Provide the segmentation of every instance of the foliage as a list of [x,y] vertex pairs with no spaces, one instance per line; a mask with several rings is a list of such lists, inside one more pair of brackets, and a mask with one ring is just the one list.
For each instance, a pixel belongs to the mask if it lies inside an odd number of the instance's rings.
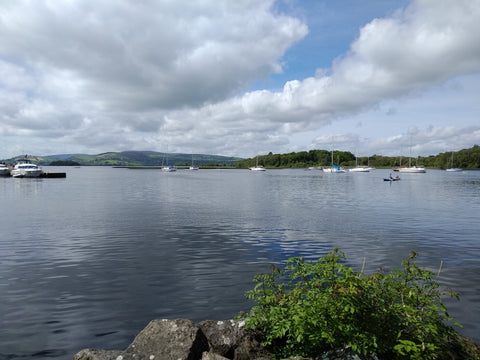
[[394,269],[388,273],[382,272],[366,275],[343,264],[346,256],[337,249],[315,262],[308,262],[301,258],[289,258],[284,270],[274,266],[270,274],[257,275],[254,279],[257,283],[253,290],[246,292],[246,297],[257,303],[245,317],[248,327],[260,330],[265,335],[265,344],[272,347],[275,353],[282,357],[299,356],[313,356],[321,352],[347,346],[360,355],[375,354],[382,359],[441,359],[446,347],[458,335],[452,326],[451,320],[441,299],[441,295],[459,296],[441,291],[434,273],[420,268],[415,262],[416,254],[412,253],[409,259],[403,261],[401,270]]
[[[260,155],[254,158],[240,160],[234,165],[238,168],[247,168],[255,165],[257,160],[259,164],[267,168],[304,168],[314,166],[318,167],[331,165],[331,152],[326,150],[311,150],[309,151],[295,152],[284,154],[274,154],[270,152],[268,155]],[[378,168],[391,168],[408,164],[408,156],[401,155],[394,157],[383,156],[374,154],[368,157],[359,157],[356,159],[353,153],[334,150],[334,164],[346,167],[355,167],[357,160],[359,166],[365,166],[369,165]],[[454,152],[454,166],[464,169],[480,169],[480,148],[477,144],[471,148]],[[446,169],[452,166],[452,152],[424,157],[419,157],[411,160],[413,165],[422,165],[428,168]]]
[[50,166],[78,166],[81,165],[77,162],[69,160],[57,160],[50,163]]
[[[331,152],[326,150],[309,150],[311,151],[293,152],[286,154],[274,154],[270,152],[268,155],[259,156],[255,158],[241,160],[236,163],[236,168],[247,168],[255,165],[258,157],[258,164],[270,168],[303,168],[313,166],[331,166]],[[355,157],[352,153],[334,150],[334,163],[338,165],[342,165],[351,164],[352,158],[354,162]]]

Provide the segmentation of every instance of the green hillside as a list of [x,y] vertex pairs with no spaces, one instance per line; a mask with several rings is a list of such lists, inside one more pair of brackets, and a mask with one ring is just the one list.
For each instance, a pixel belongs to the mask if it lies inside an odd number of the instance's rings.
[[[60,160],[65,162],[76,163],[83,166],[161,166],[165,164],[180,166],[184,165],[187,166],[192,163],[192,154],[185,154],[175,153],[167,154],[150,151],[125,151],[123,152],[109,152],[95,155],[79,154],[74,154],[70,155],[66,154],[45,156],[28,155],[29,160],[39,165],[46,166]],[[196,165],[209,165],[213,166],[224,165],[230,165],[240,160],[242,158],[213,155],[197,154],[193,154],[193,160]],[[24,159],[26,155],[22,155],[9,159],[2,160],[2,162],[11,163]]]

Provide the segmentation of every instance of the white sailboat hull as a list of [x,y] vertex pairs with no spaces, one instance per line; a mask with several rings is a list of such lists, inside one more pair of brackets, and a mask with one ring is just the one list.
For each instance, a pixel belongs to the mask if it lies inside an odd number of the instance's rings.
[[348,172],[369,172],[370,170],[369,168],[361,167],[356,167],[348,170],[350,171]]
[[414,166],[412,167],[402,167],[398,169],[399,172],[404,173],[426,173],[426,171],[424,167],[418,167]]
[[346,171],[346,170],[342,168],[337,168],[334,167],[330,168],[325,168],[321,170],[325,173],[345,173]]
[[166,166],[162,167],[161,171],[166,172],[172,172],[176,171],[176,168],[172,166]]

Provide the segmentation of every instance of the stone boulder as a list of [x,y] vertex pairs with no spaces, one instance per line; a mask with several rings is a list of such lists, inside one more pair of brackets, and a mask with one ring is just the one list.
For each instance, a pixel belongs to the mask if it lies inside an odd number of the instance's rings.
[[235,360],[266,359],[271,359],[272,355],[268,352],[262,344],[260,336],[256,333],[245,328],[245,322],[232,320],[222,321],[214,321],[208,320],[198,324],[208,340],[211,352],[226,358]]
[[142,359],[151,360],[155,359],[160,360],[167,359],[176,360],[192,360],[201,359],[203,353],[209,350],[208,341],[198,326],[189,320],[183,319],[172,320],[162,320],[153,320],[136,336],[134,340],[122,355],[122,360],[138,360]]

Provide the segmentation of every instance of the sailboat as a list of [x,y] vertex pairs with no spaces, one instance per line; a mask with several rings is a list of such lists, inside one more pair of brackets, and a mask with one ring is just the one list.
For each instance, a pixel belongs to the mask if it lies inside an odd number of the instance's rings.
[[459,172],[464,171],[460,168],[456,167],[453,166],[453,152],[452,150],[451,159],[451,167],[447,169],[446,170],[446,171],[451,172]]
[[326,173],[345,173],[346,171],[343,167],[334,164],[333,155],[333,149],[331,152],[331,167],[323,168],[322,169],[323,172]]
[[166,172],[175,172],[176,170],[175,166],[167,165],[162,167],[161,171]]
[[[408,167],[400,166],[398,170],[399,172],[404,173],[426,173],[426,169],[422,166],[412,166],[411,163],[411,150],[410,148],[409,165]],[[418,157],[417,160],[418,162]]]
[[168,161],[167,154],[166,152],[164,155],[164,158],[162,160],[162,166],[161,171],[166,172],[172,172],[176,171],[176,168],[174,166],[168,165]]
[[405,173],[426,173],[426,169],[422,166],[411,166],[411,162],[409,159],[409,166],[407,167],[400,167],[398,170],[398,172]]
[[371,168],[367,167],[358,166],[358,160],[357,156],[355,157],[356,161],[356,167],[354,168],[349,169],[349,172],[369,172]]
[[189,170],[199,170],[199,169],[198,167],[194,165],[193,157],[193,153],[192,156],[192,163],[190,167],[189,166]]
[[263,166],[258,164],[258,157],[256,157],[256,165],[254,167],[250,167],[249,170],[254,171],[266,171],[266,170]]

